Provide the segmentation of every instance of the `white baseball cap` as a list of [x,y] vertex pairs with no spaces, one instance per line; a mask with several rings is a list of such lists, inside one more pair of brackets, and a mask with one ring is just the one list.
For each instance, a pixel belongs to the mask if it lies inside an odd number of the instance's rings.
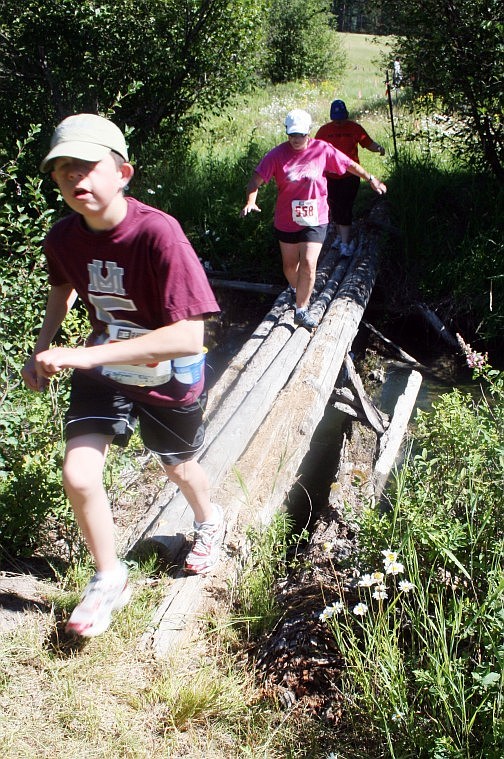
[[94,114],[84,113],[67,117],[55,129],[51,139],[50,150],[40,165],[40,170],[45,173],[51,170],[54,159],[61,157],[70,157],[92,162],[97,162],[101,160],[112,150],[128,161],[128,151],[123,133],[114,123],[103,117]]
[[288,113],[285,119],[285,126],[287,135],[295,133],[302,134],[308,134],[312,125],[311,116],[306,111],[299,109],[294,109]]

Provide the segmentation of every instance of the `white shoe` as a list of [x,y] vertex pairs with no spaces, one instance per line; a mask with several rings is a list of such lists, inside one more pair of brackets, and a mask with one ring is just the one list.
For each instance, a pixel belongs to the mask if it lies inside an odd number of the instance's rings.
[[95,574],[84,590],[80,602],[74,609],[66,625],[65,632],[87,637],[94,637],[101,634],[107,630],[111,623],[111,616],[113,611],[121,609],[129,602],[132,593],[128,583],[128,570],[124,564],[120,563],[118,572],[104,575],[100,573]]
[[223,513],[221,507],[217,504],[212,504],[216,512],[216,522],[204,522],[194,528],[195,533],[192,547],[185,560],[185,570],[192,574],[204,574],[212,569],[218,561],[225,530],[225,522]]

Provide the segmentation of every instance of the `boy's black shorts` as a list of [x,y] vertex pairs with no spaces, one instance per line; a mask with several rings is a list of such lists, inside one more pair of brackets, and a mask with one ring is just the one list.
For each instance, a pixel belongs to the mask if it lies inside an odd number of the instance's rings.
[[127,445],[138,421],[141,438],[146,447],[159,456],[166,465],[174,465],[192,459],[203,444],[205,435],[203,417],[207,396],[205,391],[192,405],[175,408],[139,403],[130,399],[118,389],[97,381],[78,371],[73,371],[70,404],[65,417],[65,436],[67,440],[86,434],[101,434],[113,437],[112,443],[123,447]]

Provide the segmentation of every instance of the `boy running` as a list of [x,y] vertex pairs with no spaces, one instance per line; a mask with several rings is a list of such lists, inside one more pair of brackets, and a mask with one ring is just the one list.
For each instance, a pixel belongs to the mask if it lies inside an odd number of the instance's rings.
[[[34,391],[43,391],[52,376],[65,369],[73,369],[70,403],[65,422],[66,449],[63,466],[63,484],[84,539],[94,559],[96,571],[68,621],[66,631],[87,637],[99,635],[110,626],[112,611],[123,607],[130,599],[127,568],[117,557],[112,512],[101,477],[110,444],[126,445],[138,420],[144,445],[159,456],[167,474],[180,489],[194,512],[195,540],[185,562],[186,571],[199,574],[209,571],[217,562],[224,531],[224,519],[220,507],[210,501],[208,477],[194,457],[204,441],[203,411],[205,406],[204,372],[195,373],[193,384],[181,383],[173,373],[173,358],[203,354],[205,316],[220,311],[200,262],[175,218],[123,194],[134,174],[122,131],[109,120],[90,113],[69,116],[55,128],[49,152],[41,163],[41,172],[49,172],[73,213],[56,223],[46,237],[44,248],[48,266],[50,288],[44,320],[33,353],[21,372],[26,385]],[[77,296],[85,303],[93,329],[84,348],[49,347]]]

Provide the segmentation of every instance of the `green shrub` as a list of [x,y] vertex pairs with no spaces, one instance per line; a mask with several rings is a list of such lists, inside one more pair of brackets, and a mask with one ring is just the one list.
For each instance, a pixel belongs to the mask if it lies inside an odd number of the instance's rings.
[[490,368],[483,357],[462,342],[469,363],[486,388],[479,402],[457,391],[441,397],[431,412],[419,414],[416,437],[422,452],[408,460],[399,477],[390,512],[383,514],[375,507],[366,509],[360,525],[360,578],[350,590],[336,585],[335,599],[320,614],[331,628],[347,665],[342,690],[352,705],[348,718],[353,730],[362,729],[392,757],[407,759],[413,746],[419,758],[498,759],[504,750],[502,666],[504,662],[504,500],[504,375]]
[[267,21],[267,58],[265,66],[266,73],[273,83],[295,81],[304,78],[319,80],[330,78],[344,69],[345,56],[339,44],[337,34],[330,29],[332,17],[329,11],[330,4],[324,0],[273,0]]
[[[49,207],[42,191],[42,181],[31,177],[22,178],[19,168],[26,147],[38,132],[38,127],[33,127],[26,141],[17,143],[18,155],[3,166],[0,172],[0,354],[0,540],[4,550],[15,553],[30,553],[42,537],[45,518],[54,517],[64,522],[69,518],[69,508],[61,487],[62,429],[60,402],[68,391],[67,377],[54,384],[50,392],[42,394],[33,393],[25,388],[20,375],[21,368],[31,351],[43,317],[47,290],[47,280],[41,247],[42,241],[55,215],[55,210]],[[76,314],[69,320],[65,331],[70,341],[72,330],[77,331]]]

